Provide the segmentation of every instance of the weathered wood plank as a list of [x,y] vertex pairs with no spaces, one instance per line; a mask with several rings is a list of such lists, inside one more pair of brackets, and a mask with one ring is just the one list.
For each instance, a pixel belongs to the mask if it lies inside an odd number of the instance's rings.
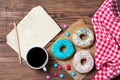
[[[74,22],[81,18],[81,19],[85,19],[87,22],[87,23],[91,24],[90,22],[91,18],[96,11],[102,3],[105,0],[0,0],[0,80],[18,80],[22,79],[23,80],[45,80],[45,76],[48,74],[50,74],[52,78],[50,79],[53,80],[61,80],[61,79],[57,77],[58,78],[53,77],[53,75],[54,71],[65,74],[65,79],[63,80],[73,80],[70,75],[69,75],[63,70],[61,71],[54,68],[53,67],[53,63],[55,63],[56,62],[54,58],[52,57],[50,57],[49,62],[47,66],[48,67],[48,71],[49,72],[45,73],[41,70],[33,70],[27,67],[26,62],[25,64],[24,60],[22,65],[19,64],[18,57],[15,51],[10,48],[6,43],[6,36],[13,28],[13,24],[14,20],[17,24],[30,10],[30,9],[34,7],[39,5],[43,6],[48,13],[60,26],[62,29],[63,24],[67,24],[70,25]],[[96,73],[94,72],[86,76],[84,79],[85,80],[90,80],[93,76]],[[46,47],[47,48],[61,35],[59,35],[51,41]],[[119,5],[119,9],[120,7],[120,1],[118,1]],[[118,80],[120,79],[118,75],[118,78],[114,80]],[[64,29],[63,32],[65,31]]]

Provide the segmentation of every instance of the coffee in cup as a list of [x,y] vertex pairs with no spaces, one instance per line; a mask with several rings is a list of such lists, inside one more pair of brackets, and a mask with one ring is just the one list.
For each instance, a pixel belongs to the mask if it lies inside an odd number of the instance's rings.
[[44,71],[47,71],[46,67],[45,67],[48,61],[48,55],[47,51],[43,48],[39,47],[34,47],[32,48],[28,51],[28,52],[26,56],[26,61],[29,67],[31,67],[33,69],[39,69],[43,68]]

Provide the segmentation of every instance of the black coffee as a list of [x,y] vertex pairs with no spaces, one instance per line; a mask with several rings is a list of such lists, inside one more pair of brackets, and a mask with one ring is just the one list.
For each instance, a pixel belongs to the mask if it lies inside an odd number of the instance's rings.
[[46,52],[41,48],[39,47],[34,47],[36,48],[32,48],[28,53],[27,56],[27,60],[29,64],[33,67],[41,67],[45,62],[47,58]]

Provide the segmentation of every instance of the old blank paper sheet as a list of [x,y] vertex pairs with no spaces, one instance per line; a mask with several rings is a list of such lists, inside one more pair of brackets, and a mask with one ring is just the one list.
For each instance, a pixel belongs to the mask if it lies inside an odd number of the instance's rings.
[[[26,61],[26,54],[30,48],[35,47],[35,46],[42,47],[42,48],[46,46],[48,42],[54,38],[61,30],[59,26],[57,24],[47,13],[41,6],[36,6],[38,7],[33,8],[20,22],[17,26],[19,38],[20,43],[21,53],[22,59],[23,57]],[[7,44],[10,46],[18,53],[18,50],[17,37],[15,29],[13,29],[7,36]]]

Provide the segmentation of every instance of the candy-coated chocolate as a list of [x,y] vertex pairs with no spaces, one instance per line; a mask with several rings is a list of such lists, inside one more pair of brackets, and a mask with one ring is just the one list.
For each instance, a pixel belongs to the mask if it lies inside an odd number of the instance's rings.
[[61,70],[62,68],[63,67],[59,65],[58,68],[58,70]]
[[63,26],[65,30],[68,26],[66,25],[68,24],[65,24]]
[[73,72],[72,71],[71,76],[75,77],[73,76],[76,76],[76,74],[77,73]]
[[71,70],[71,65],[69,63],[66,67],[67,70]]
[[64,78],[64,74],[60,74],[60,76],[59,76],[61,79]]
[[69,37],[70,35],[70,33],[68,31],[65,35],[67,36],[65,37]]
[[54,75],[54,77],[58,77],[58,73],[55,72]]
[[54,68],[58,68],[58,64],[56,63],[54,63]]
[[47,75],[46,78],[48,80],[50,79],[50,75]]

